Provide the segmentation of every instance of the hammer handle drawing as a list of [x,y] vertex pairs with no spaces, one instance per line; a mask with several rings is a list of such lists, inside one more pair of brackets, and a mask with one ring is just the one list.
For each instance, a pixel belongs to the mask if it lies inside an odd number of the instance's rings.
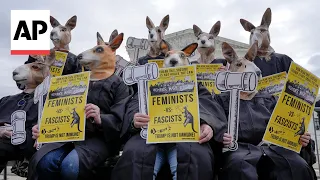
[[230,146],[229,144],[228,150],[233,151],[237,150],[238,148],[238,142],[237,144],[238,136],[239,118],[239,111],[238,113],[239,107],[239,101],[240,91],[237,89],[232,89],[230,93],[230,102],[229,115],[228,120],[229,118],[228,125],[228,135],[229,133],[232,137],[232,140]]

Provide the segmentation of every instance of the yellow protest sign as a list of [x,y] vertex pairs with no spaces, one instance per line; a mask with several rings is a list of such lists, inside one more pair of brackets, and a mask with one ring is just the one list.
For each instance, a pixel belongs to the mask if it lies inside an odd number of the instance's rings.
[[210,93],[213,94],[220,94],[220,92],[216,87],[214,82],[215,82],[216,73],[223,64],[198,64],[196,65],[197,75],[197,81],[207,88]]
[[38,139],[38,143],[64,142],[71,141],[79,141],[84,140],[85,134],[85,110],[84,110],[86,103],[90,77],[90,72],[83,72],[69,75],[53,77],[51,79],[50,85],[46,100],[44,106],[43,112],[40,124],[40,136]]
[[68,52],[55,51],[55,60],[53,64],[50,68],[50,72],[52,76],[52,77],[61,76],[67,59],[68,53]]
[[152,60],[148,60],[148,63],[154,62],[157,63],[157,64],[159,68],[163,68],[163,67],[164,60],[162,59],[154,59]]
[[291,150],[299,153],[301,149],[301,145],[299,144],[299,140],[300,136],[304,134],[307,130],[311,118],[313,113],[315,102],[316,97],[318,93],[320,81],[319,78],[297,64],[292,61],[285,84],[275,108],[270,119],[263,138],[263,142],[268,142]]
[[199,138],[200,124],[199,120],[198,91],[195,66],[182,66],[184,67],[165,68],[159,69],[159,78],[156,80],[148,81],[148,106],[150,121],[148,127],[147,143],[185,142],[198,142]]
[[271,94],[277,96],[279,96],[282,91],[286,81],[287,77],[287,73],[286,72],[282,72],[280,73],[264,77],[258,82],[258,86],[257,89],[259,92]]

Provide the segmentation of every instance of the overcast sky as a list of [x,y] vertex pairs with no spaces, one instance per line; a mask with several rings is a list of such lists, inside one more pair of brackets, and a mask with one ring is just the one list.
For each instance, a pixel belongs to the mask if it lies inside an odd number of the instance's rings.
[[27,0],[2,1],[0,9],[0,74],[1,78],[0,89],[0,97],[13,94],[20,92],[12,79],[12,71],[26,60],[28,56],[10,56],[10,10],[33,10],[31,9],[51,10],[51,14],[63,25],[72,15],[77,15],[78,19],[76,28],[72,31],[72,41],[70,45],[70,51],[75,54],[79,54],[83,51],[92,47],[96,44],[96,32],[99,31],[103,38],[107,41],[111,32],[115,29],[124,33],[125,38],[120,48],[116,53],[129,60],[125,47],[127,37],[131,36],[139,38],[146,38],[148,33],[145,23],[146,16],[149,16],[154,23],[158,25],[163,17],[168,14],[170,15],[170,22],[166,34],[189,28],[194,24],[198,25],[203,31],[209,32],[212,26],[217,20],[221,20],[221,28],[219,36],[224,37],[245,43],[249,43],[249,33],[244,31],[238,19],[243,18],[251,22],[256,26],[260,24],[262,16],[266,9],[270,7],[272,11],[272,21],[270,26],[271,44],[277,53],[288,54],[294,61],[307,68],[311,68],[311,71],[320,77],[320,15],[318,8],[320,5],[320,0],[309,0],[305,1],[297,0],[267,0],[263,1],[249,0],[203,0],[199,1],[191,0],[80,0]]

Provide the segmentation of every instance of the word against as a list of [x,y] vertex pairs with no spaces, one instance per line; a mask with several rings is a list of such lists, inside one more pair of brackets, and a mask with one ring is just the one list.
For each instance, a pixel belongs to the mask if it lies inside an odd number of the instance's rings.
[[11,55],[27,55],[31,54],[36,55],[49,55],[50,53],[50,10],[11,10]]

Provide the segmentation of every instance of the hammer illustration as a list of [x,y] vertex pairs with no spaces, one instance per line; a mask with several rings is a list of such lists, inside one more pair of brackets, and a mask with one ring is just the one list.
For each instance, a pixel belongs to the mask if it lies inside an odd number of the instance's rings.
[[222,92],[225,92],[230,91],[230,95],[228,125],[228,132],[232,137],[232,141],[229,147],[227,148],[231,151],[236,151],[238,148],[238,142],[237,144],[238,137],[239,115],[239,109],[240,91],[245,92],[251,92],[255,91],[258,83],[258,79],[256,73],[252,72],[219,72],[216,77],[215,81],[217,89]]
[[[49,74],[49,76],[47,76],[41,84],[37,86],[36,90],[35,88],[34,99],[34,103],[35,105],[38,101],[39,102],[38,107],[38,121],[39,127],[40,129],[40,124],[41,120],[44,103],[43,97],[46,93],[47,94],[50,84],[50,82],[51,78]],[[39,150],[41,148],[42,144],[37,143],[37,145],[36,149]]]
[[[147,114],[147,101],[148,97],[147,92],[147,81],[157,79],[159,75],[159,68],[157,64],[153,62],[152,63],[148,63],[144,65],[136,66],[128,66],[124,69],[123,74],[123,81],[128,85],[132,85],[136,83],[138,84],[139,108],[139,112],[143,114]],[[143,127],[141,132],[140,133],[141,137],[145,139],[146,139],[146,131],[147,133],[146,127]]]

